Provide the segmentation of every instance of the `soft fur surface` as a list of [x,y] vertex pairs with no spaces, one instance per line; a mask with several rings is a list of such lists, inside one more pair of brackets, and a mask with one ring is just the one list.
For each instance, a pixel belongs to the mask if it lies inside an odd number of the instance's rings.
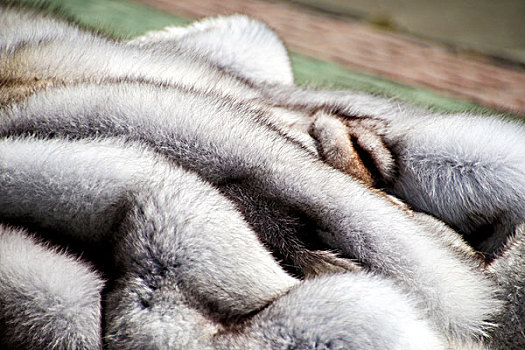
[[[295,87],[286,51],[277,36],[262,24],[241,16],[205,20],[185,28],[169,28],[121,44],[33,12],[5,6],[0,13],[0,100],[0,219],[11,226],[1,226],[0,307],[9,318],[0,318],[6,331],[0,334],[6,347],[85,348],[216,348],[377,349],[518,348],[524,344],[522,298],[522,249],[525,196],[525,130],[520,124],[470,115],[445,116],[433,114],[378,97],[349,92],[318,91]],[[41,245],[16,226],[23,227],[53,244],[68,248],[68,255]],[[61,314],[74,318],[70,329],[63,329],[58,319]],[[89,263],[106,279],[103,291],[101,281]],[[80,275],[81,281],[72,285],[70,275]],[[28,270],[25,260],[40,261]],[[12,308],[23,299],[25,308]]]
[[100,320],[102,281],[89,265],[53,248],[39,243],[22,230],[0,225],[0,320],[2,327],[0,331],[1,345],[8,348],[19,348],[94,349],[101,346],[101,337]]

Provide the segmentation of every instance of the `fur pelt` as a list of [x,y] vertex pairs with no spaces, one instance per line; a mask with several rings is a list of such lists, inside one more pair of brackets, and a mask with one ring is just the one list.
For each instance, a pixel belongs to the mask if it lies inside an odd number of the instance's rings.
[[438,115],[380,97],[347,91],[322,91],[294,86],[289,59],[280,39],[263,24],[242,16],[208,19],[185,28],[169,28],[126,42],[113,41],[36,11],[6,5],[0,8],[0,220],[0,345],[8,348],[241,349],[441,349],[472,348],[517,349],[525,344],[523,299],[524,281],[523,224],[525,217],[525,127],[517,122],[474,115]]

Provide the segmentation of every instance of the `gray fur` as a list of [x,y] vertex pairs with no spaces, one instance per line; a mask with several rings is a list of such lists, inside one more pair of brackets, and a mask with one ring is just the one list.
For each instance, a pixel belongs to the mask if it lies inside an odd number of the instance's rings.
[[419,349],[445,349],[445,341],[432,328],[430,324],[413,310],[413,300],[398,293],[397,289],[390,281],[366,274],[354,273],[320,277],[313,280],[304,282],[261,312],[259,316],[251,321],[245,334],[250,337],[249,346],[242,346],[243,337],[233,338],[218,348],[225,349],[237,348],[264,349]]
[[168,27],[161,31],[153,31],[131,41],[127,44],[160,51],[177,51],[191,52],[207,59],[218,66],[233,74],[241,72],[244,77],[252,81],[259,81],[267,83],[275,83],[288,85],[293,84],[294,79],[287,50],[277,35],[262,23],[250,18],[238,15],[227,17],[209,18],[195,23],[187,27]]
[[[374,350],[378,346],[389,349],[420,349],[423,343],[427,349],[443,349],[443,340],[412,306],[412,301],[400,294],[392,283],[367,276],[346,276],[327,278],[304,283],[286,296],[278,298],[297,283],[286,275],[262,248],[228,201],[194,175],[179,168],[169,166],[162,160],[141,147],[119,141],[71,141],[22,139],[4,139],[0,144],[1,173],[0,214],[7,220],[22,216],[36,226],[89,241],[100,236],[97,245],[115,244],[114,267],[116,280],[105,298],[106,344],[111,348],[238,348],[272,348],[283,347],[313,348],[317,345],[333,349],[355,347]],[[258,310],[275,300],[269,307],[250,321],[241,335],[225,331],[220,324]],[[123,210],[124,218],[105,229],[95,223],[102,212],[107,216]],[[69,230],[60,223],[65,215],[74,227],[82,227],[82,231]],[[51,313],[50,305],[29,305],[25,314],[32,314],[41,306]],[[100,287],[79,284],[80,289],[98,295]],[[376,316],[367,310],[380,306],[385,312]],[[17,262],[14,256],[6,255],[8,266]],[[67,285],[61,278],[55,286],[60,290]],[[97,328],[99,320],[94,318],[87,326]],[[308,310],[322,299],[327,304]],[[88,198],[96,199],[91,206],[83,205]],[[34,338],[48,339],[44,333],[36,333]],[[2,249],[9,249],[9,242],[3,242]],[[106,211],[109,205],[121,210]],[[17,282],[7,276],[6,282]],[[67,265],[59,270],[72,270]],[[377,331],[391,328],[387,333]],[[43,326],[38,331],[43,332],[47,329]],[[38,190],[30,189],[37,184]],[[194,215],[203,212],[207,215]]]
[[90,267],[65,253],[41,244],[22,230],[0,224],[0,344],[3,349],[101,349],[100,306],[100,294],[103,283],[97,273]]
[[498,255],[498,251],[525,216],[525,150],[525,128],[522,123],[499,118],[466,114],[440,115],[380,97],[348,92],[328,92],[303,89],[292,90],[288,87],[272,86],[265,92],[275,101],[293,106],[307,106],[306,110],[314,111],[319,108],[325,108],[341,118],[369,125],[382,139],[395,161],[397,174],[382,184],[385,189],[406,202],[416,209],[432,214],[458,230],[478,249],[491,258]]
[[518,228],[515,235],[510,242],[508,242],[502,256],[495,261],[492,265],[488,267],[488,273],[494,277],[500,286],[501,296],[505,303],[504,311],[499,314],[496,320],[497,328],[494,328],[491,332],[490,342],[494,349],[521,349],[525,348],[525,267],[525,224],[521,224]]
[[[16,107],[2,116],[3,132],[11,130],[43,134],[48,132],[76,137],[93,135],[99,129],[108,134],[119,135],[121,126],[126,126],[126,135],[151,145],[163,154],[199,174],[212,183],[226,183],[234,179],[249,179],[249,184],[255,182],[266,195],[288,205],[307,209],[309,215],[319,222],[324,231],[319,234],[328,245],[358,260],[372,270],[393,277],[409,292],[419,296],[423,306],[441,327],[450,331],[453,338],[482,333],[485,323],[495,306],[492,296],[492,286],[467,259],[459,260],[449,252],[438,247],[427,232],[406,214],[360,184],[318,161],[311,155],[270,130],[260,127],[237,110],[207,97],[196,96],[175,90],[167,91],[130,85],[119,84],[118,86],[80,86],[38,95],[43,99],[30,98],[26,105]],[[226,130],[222,121],[215,118],[217,114],[234,121]],[[113,105],[102,105],[109,93],[112,97]],[[241,138],[250,144],[250,149],[238,142]],[[199,140],[198,148],[193,148],[195,140]],[[323,179],[323,187],[318,186],[319,179]],[[170,115],[164,116],[161,111],[168,111]],[[33,101],[38,108],[33,110]],[[200,106],[195,111],[191,106]],[[217,135],[212,140],[208,135]],[[441,261],[437,267],[434,261]],[[99,115],[107,116],[102,120]]]
[[[525,217],[525,129],[521,123],[504,123],[496,119],[485,118],[462,115],[453,115],[439,118],[428,116],[423,124],[420,118],[407,118],[394,124],[386,137],[392,148],[397,160],[400,174],[392,186],[393,193],[406,201],[416,209],[431,213],[464,233],[468,239],[476,240],[476,235],[488,230],[489,237],[481,240],[476,247],[488,254],[495,254]],[[441,130],[432,134],[431,130]],[[452,140],[462,140],[457,144]]]
[[[443,340],[452,344],[468,343],[487,334],[490,324],[502,319],[493,276],[483,272],[477,257],[451,229],[419,214],[415,216],[387,196],[321,162],[316,147],[337,152],[323,127],[334,124],[338,133],[347,131],[371,157],[387,191],[463,231],[473,241],[486,224],[495,232],[478,245],[490,254],[498,250],[525,216],[523,152],[524,129],[511,123],[478,117],[434,115],[380,98],[357,93],[317,91],[292,86],[284,48],[273,33],[258,23],[239,17],[209,21],[186,30],[169,30],[126,43],[113,42],[50,20],[3,8],[0,23],[13,23],[0,28],[0,76],[6,84],[0,95],[6,106],[0,113],[0,136],[72,138],[77,141],[19,141],[7,138],[3,146],[26,150],[26,157],[17,158],[4,151],[1,217],[59,232],[96,245],[117,234],[115,266],[118,276],[114,289],[108,293],[108,343],[135,348],[154,343],[158,346],[221,347],[206,340],[226,323],[254,314],[238,338],[218,337],[231,346],[307,347],[313,339],[338,347],[376,348],[415,323],[435,340],[430,348],[440,348]],[[352,264],[319,250],[328,247],[357,262],[374,274],[303,282],[288,296],[275,299],[296,284],[263,250],[243,216],[277,257],[305,272],[323,264],[352,269]],[[388,312],[371,319],[362,289],[348,290],[358,301],[347,301],[335,284],[347,285],[346,279],[369,288],[381,288],[371,303],[381,305],[381,292],[395,300],[391,313],[397,314],[397,305],[407,305],[406,322],[395,328]],[[319,304],[316,295],[330,292],[323,285],[334,285],[332,297],[343,305],[340,317],[329,305]],[[339,320],[326,328],[308,330],[304,320]],[[136,312],[141,297],[154,299],[153,313]],[[268,46],[269,60],[261,59],[260,48],[249,44],[260,36]],[[396,348],[419,348],[417,335],[408,331],[407,341]],[[476,144],[486,131],[495,135],[480,152]],[[319,110],[341,122],[315,123]],[[298,311],[307,295],[311,295],[312,313]],[[183,240],[172,242],[164,238],[166,233],[180,230]],[[120,141],[78,141],[96,136],[119,137]],[[363,334],[354,334],[354,321],[343,310],[364,325]],[[369,322],[382,322],[386,331],[378,333],[369,327]],[[226,55],[210,41],[222,37]],[[112,149],[99,159],[94,149]],[[307,249],[303,239],[316,241],[314,249]],[[197,230],[189,223],[200,222],[206,230]],[[28,192],[29,185],[47,190]],[[237,239],[245,242],[247,249],[236,246]],[[49,152],[47,157],[33,158],[39,152]],[[277,324],[286,324],[286,332],[280,332]],[[214,229],[212,222],[230,228]],[[162,328],[166,319],[173,329]],[[345,331],[349,337],[337,343]],[[231,259],[220,255],[230,250]]]
[[[116,267],[120,274],[135,273],[144,278],[162,278],[155,274],[144,276],[151,272],[166,270],[167,278],[174,273],[191,290],[197,304],[213,304],[216,313],[226,318],[247,314],[263,306],[293,285],[295,280],[283,272],[267,251],[262,248],[254,234],[231,204],[212,187],[193,174],[177,167],[171,167],[162,160],[139,147],[128,146],[121,142],[81,142],[28,140],[22,141],[3,139],[0,145],[0,154],[2,162],[0,197],[1,216],[11,220],[23,219],[41,228],[72,235],[82,241],[96,240],[99,246],[102,242],[118,240],[114,253],[117,257]],[[236,286],[247,283],[242,292]],[[180,267],[170,274],[171,265]],[[241,266],[237,266],[237,260],[246,262]],[[203,260],[193,261],[197,255]],[[152,286],[162,281],[151,281]],[[236,281],[237,276],[244,281]],[[194,215],[201,212],[207,215]],[[101,227],[100,222],[108,223]]]

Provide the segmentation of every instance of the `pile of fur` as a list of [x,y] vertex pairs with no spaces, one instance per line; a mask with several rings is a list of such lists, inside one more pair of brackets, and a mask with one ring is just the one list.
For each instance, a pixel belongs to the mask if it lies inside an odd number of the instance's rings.
[[10,349],[370,349],[524,349],[525,175],[525,130],[522,124],[474,115],[438,115],[375,96],[345,91],[320,91],[294,86],[288,55],[279,38],[263,24],[241,16],[205,20],[185,28],[170,28],[124,43],[105,38],[37,11],[6,5],[0,8],[0,298],[0,347]]

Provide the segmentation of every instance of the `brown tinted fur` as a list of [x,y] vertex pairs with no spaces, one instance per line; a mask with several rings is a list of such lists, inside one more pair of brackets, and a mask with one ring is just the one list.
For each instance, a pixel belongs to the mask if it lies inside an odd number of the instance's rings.
[[[411,217],[413,213],[408,205],[376,188],[377,184],[388,180],[392,175],[394,164],[393,158],[390,152],[382,142],[378,125],[365,125],[366,121],[359,119],[341,119],[336,116],[320,111],[315,114],[314,119],[309,131],[312,137],[317,139],[320,156],[326,163],[358,180],[375,193],[383,197],[406,212]],[[370,161],[363,160],[365,155]],[[355,147],[361,148],[360,153]]]
[[332,166],[357,179],[368,186],[373,186],[373,180],[371,172],[367,169],[359,155],[353,147],[347,127],[338,119],[324,112],[318,112],[315,116],[309,133],[319,142],[319,148],[320,154],[323,160]]
[[22,101],[23,100],[32,94],[58,85],[54,79],[48,79],[42,80],[36,77],[30,81],[18,79],[0,79],[0,105],[6,105],[10,103]]

